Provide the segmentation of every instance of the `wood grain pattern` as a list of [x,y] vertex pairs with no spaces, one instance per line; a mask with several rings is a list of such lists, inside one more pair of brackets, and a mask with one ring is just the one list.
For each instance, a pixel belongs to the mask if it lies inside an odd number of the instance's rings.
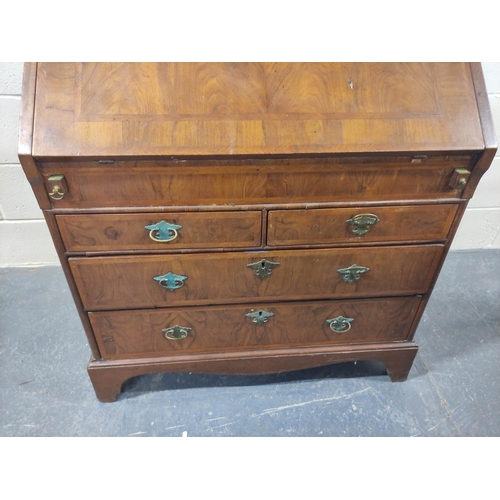
[[[421,297],[407,297],[403,298],[311,302],[299,304],[274,303],[250,306],[221,306],[206,308],[190,308],[171,310],[150,310],[88,313],[104,359],[115,359],[139,356],[150,356],[174,353],[224,351],[237,349],[287,346],[291,347],[336,344],[352,344],[397,341],[405,340],[415,312]],[[335,318],[341,315],[354,320],[351,329],[343,334],[332,330],[326,320]],[[187,337],[181,340],[168,340],[161,331],[176,325],[192,328]],[[260,326],[244,315],[262,309],[275,314]]]
[[[175,249],[202,249],[236,247],[259,247],[261,243],[261,211],[248,212],[173,213],[167,213],[80,215],[57,215],[56,219],[67,251],[73,252],[143,250],[153,250],[159,252]],[[176,239],[165,243],[154,241],[150,238],[150,231],[144,227],[162,221],[182,226]]]
[[469,66],[464,63],[124,63],[40,63],[36,104],[34,154],[38,157],[135,156],[244,155],[353,152],[360,151],[449,151],[461,149],[481,150],[484,146]]
[[162,165],[157,162],[132,164],[125,162],[108,167],[78,163],[67,164],[51,163],[43,164],[42,171],[45,178],[57,174],[64,174],[69,190],[68,195],[61,200],[52,202],[54,207],[63,208],[127,207],[131,205],[138,207],[190,205],[273,203],[304,202],[362,201],[446,198],[460,198],[462,191],[449,188],[448,184],[455,168],[470,166],[470,157],[463,159],[450,157],[430,160],[417,164],[405,162],[359,163],[347,162],[343,164],[333,160],[299,160],[235,161],[221,160],[214,166],[194,161],[175,166],[171,164]]
[[124,381],[133,377],[147,374],[169,372],[193,372],[227,374],[231,375],[277,373],[304,369],[337,363],[362,360],[375,360],[384,363],[393,382],[406,380],[419,347],[413,342],[394,342],[363,345],[334,345],[328,346],[234,351],[227,353],[176,354],[162,357],[115,360],[89,360],[88,371],[98,399],[103,402],[115,401]]
[[[240,374],[280,372],[361,359],[383,361],[392,380],[405,380],[418,348],[412,339],[466,206],[484,172],[489,168],[497,148],[481,67],[474,63],[40,63],[25,66],[19,148],[21,163],[45,215],[93,353],[88,370],[99,400],[114,401],[123,381],[135,375],[173,371]],[[155,247],[143,227],[156,215],[166,220],[169,213],[183,229],[177,242],[162,251]],[[382,221],[360,239],[344,223],[358,211],[377,213]],[[48,200],[47,177],[63,174],[69,190],[61,201]],[[184,322],[194,329],[184,342],[166,341],[160,329]],[[354,317],[351,331],[339,335],[326,327],[324,315]],[[182,287],[170,293],[152,278],[170,272],[188,277]],[[247,265],[265,258],[281,264],[263,281]],[[337,270],[355,264],[371,268],[356,283],[346,283]],[[456,167],[471,171],[466,189],[451,189],[448,184]],[[272,309],[275,314],[261,327],[243,315],[256,308]]]
[[[121,257],[70,258],[69,262],[85,306],[87,310],[100,310],[250,302],[381,296],[419,294],[426,291],[442,251],[442,245],[354,248],[319,250],[253,252],[222,254],[191,254],[180,257],[173,255]],[[181,288],[171,291],[162,287],[153,278],[169,272],[188,277]],[[264,258],[281,264],[272,271],[271,276],[263,280],[256,276],[254,270],[246,265]],[[356,283],[346,283],[338,270],[354,264],[370,268]]]
[[[269,211],[268,234],[267,244],[271,246],[290,245],[310,245],[348,243],[357,244],[367,242],[403,242],[413,240],[445,240],[459,205],[432,205],[385,207],[362,207],[343,209],[281,210]],[[354,226],[347,224],[346,221],[359,214],[373,214],[379,217],[379,222],[371,226],[368,232],[360,236],[353,233]]]

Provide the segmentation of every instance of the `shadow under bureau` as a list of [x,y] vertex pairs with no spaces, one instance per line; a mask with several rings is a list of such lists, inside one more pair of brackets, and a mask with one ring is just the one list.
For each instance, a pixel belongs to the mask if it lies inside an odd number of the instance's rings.
[[100,401],[114,401],[125,379],[144,374],[173,371],[237,374],[263,374],[358,360],[382,360],[392,380],[405,381],[418,348],[412,339],[469,199],[494,156],[496,145],[480,64],[457,63],[30,63],[25,66],[19,147],[20,161],[43,211],[93,353],[87,369]]

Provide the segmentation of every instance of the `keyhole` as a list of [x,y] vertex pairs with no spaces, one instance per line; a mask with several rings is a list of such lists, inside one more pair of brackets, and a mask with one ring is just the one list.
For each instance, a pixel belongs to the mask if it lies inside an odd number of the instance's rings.
[[265,266],[265,262],[261,262],[261,266],[264,270]]
[[258,313],[259,317],[262,317],[263,313],[264,312],[260,311]]

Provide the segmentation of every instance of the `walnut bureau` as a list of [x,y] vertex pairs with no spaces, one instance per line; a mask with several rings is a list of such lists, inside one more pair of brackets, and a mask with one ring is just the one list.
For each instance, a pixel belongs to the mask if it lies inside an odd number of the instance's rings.
[[469,199],[494,157],[496,145],[481,67],[476,63],[31,63],[25,65],[18,157],[46,219],[93,354],[87,368],[99,401],[115,401],[124,381],[138,375],[174,371],[238,374],[258,374],[295,370],[347,361],[376,360],[384,363],[393,382],[406,379],[418,348],[412,339]]

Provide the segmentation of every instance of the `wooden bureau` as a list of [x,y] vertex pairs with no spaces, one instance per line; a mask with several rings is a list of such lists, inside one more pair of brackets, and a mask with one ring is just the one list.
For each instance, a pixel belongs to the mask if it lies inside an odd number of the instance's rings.
[[480,64],[476,63],[31,63],[25,65],[19,147],[20,161],[45,216],[93,353],[87,368],[99,401],[114,401],[124,381],[138,375],[172,371],[242,374],[281,372],[348,361],[377,360],[385,364],[392,381],[405,381],[418,349],[413,337],[469,199],[496,153],[496,143]]

